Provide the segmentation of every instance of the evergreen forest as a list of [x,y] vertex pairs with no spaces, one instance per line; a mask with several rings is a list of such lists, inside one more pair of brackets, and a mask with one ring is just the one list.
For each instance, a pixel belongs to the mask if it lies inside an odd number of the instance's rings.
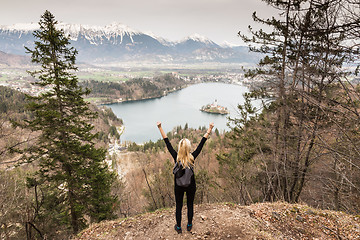
[[[238,116],[227,120],[231,130],[227,132],[214,131],[195,163],[195,172],[197,188],[195,204],[227,202],[243,205],[266,202],[304,203],[312,207],[341,211],[356,216],[360,215],[360,86],[353,79],[358,77],[360,58],[360,5],[358,1],[346,0],[262,0],[278,11],[278,15],[265,19],[254,12],[253,21],[265,28],[259,29],[249,26],[249,32],[239,32],[238,36],[249,46],[249,50],[263,56],[257,66],[244,70],[249,79],[262,79],[262,85],[252,85],[252,91],[244,95],[245,103],[237,106]],[[69,239],[93,223],[120,218],[125,218],[146,212],[175,206],[172,169],[173,161],[162,140],[141,144],[129,143],[119,155],[110,155],[107,151],[109,143],[120,137],[117,128],[123,124],[109,109],[93,106],[83,99],[87,96],[106,98],[115,96],[124,100],[134,100],[146,97],[157,97],[167,91],[185,86],[184,81],[168,74],[154,79],[135,79],[121,84],[101,83],[94,81],[78,83],[76,61],[77,50],[71,47],[63,31],[56,28],[57,21],[52,13],[46,11],[40,18],[40,30],[35,31],[35,49],[26,48],[34,64],[40,64],[42,68],[28,72],[40,85],[51,89],[37,96],[31,96],[0,86],[0,154],[1,158],[0,183],[0,239]],[[183,138],[188,138],[195,149],[208,126],[193,129],[185,125],[168,130],[167,136],[174,147]],[[263,103],[257,108],[252,105],[252,100],[259,100]]]

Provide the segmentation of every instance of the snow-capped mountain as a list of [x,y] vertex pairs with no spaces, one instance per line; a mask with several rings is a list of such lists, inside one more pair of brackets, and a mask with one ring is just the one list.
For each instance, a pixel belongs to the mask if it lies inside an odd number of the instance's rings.
[[195,33],[195,34],[189,36],[184,39],[185,40],[179,41],[182,42],[192,41],[197,42],[201,42],[205,44],[211,45],[215,44],[214,42],[206,37]]
[[180,52],[186,53],[188,54],[200,49],[211,48],[220,48],[220,46],[216,44],[216,43],[205,37],[198,34],[194,34],[176,43],[175,46],[176,50]]
[[132,37],[136,35],[141,35],[142,33],[138,31],[133,30],[127,26],[122,24],[117,23],[113,23],[104,27],[83,25],[75,24],[69,24],[61,23],[57,26],[62,29],[63,29],[65,34],[70,36],[71,41],[77,41],[82,36],[92,44],[97,45],[101,45],[103,42],[108,41],[115,45],[117,44],[121,44],[123,40],[129,37],[131,42],[135,42]]
[[[91,63],[100,62],[142,61],[163,62],[186,62],[215,61],[238,62],[248,58],[239,55],[239,51],[234,50],[229,47],[222,47],[209,39],[205,37],[195,34],[177,42],[172,42],[150,33],[146,33],[132,29],[124,24],[117,23],[113,23],[104,27],[75,24],[59,23],[58,28],[63,29],[65,34],[70,38],[72,44],[79,52],[77,60]],[[25,55],[25,46],[29,47],[30,49],[34,47],[34,38],[32,33],[39,28],[37,23],[31,23],[29,24],[17,24],[10,26],[0,26],[0,51],[13,54]]]

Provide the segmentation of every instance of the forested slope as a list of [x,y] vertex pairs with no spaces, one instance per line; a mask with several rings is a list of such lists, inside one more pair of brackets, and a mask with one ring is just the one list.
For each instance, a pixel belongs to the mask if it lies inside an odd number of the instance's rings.
[[84,87],[90,88],[92,91],[88,97],[96,100],[93,100],[98,103],[109,103],[116,102],[137,100],[160,97],[165,95],[170,92],[180,89],[186,86],[185,81],[180,78],[175,76],[172,74],[165,74],[150,79],[148,78],[137,78],[129,80],[125,82],[120,83],[112,82],[106,82],[91,80],[82,82],[81,85]]
[[[31,113],[25,110],[25,106],[27,101],[24,93],[4,86],[0,86],[0,157],[1,155],[0,163],[3,163],[13,159],[16,155],[11,151],[15,147],[21,147],[21,144],[25,144],[36,136],[31,136],[30,132],[19,128],[13,128],[12,121],[20,122],[24,120],[29,119],[33,116]],[[91,120],[95,127],[94,131],[99,132],[97,142],[98,146],[107,147],[111,137],[119,137],[118,133],[113,129],[122,125],[122,120],[117,118],[115,114],[108,108],[104,107],[100,108],[92,104],[90,108],[98,114],[98,118]]]

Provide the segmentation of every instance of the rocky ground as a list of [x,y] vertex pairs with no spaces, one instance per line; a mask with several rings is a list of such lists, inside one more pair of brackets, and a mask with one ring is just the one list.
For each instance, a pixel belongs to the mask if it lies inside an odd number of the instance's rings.
[[[91,226],[79,234],[73,240],[86,240],[145,239],[243,239],[335,239],[360,239],[360,216],[356,216],[350,215],[340,212],[320,210],[309,207],[305,205],[298,205],[279,202],[275,203],[267,203],[255,204],[248,206],[240,206],[228,203],[222,204],[211,204],[195,205],[194,225],[192,231],[188,232],[184,228],[182,234],[177,234],[174,230],[175,220],[174,209],[159,210],[152,213],[148,213],[129,218],[103,222]],[[186,206],[183,210],[183,226],[186,227]]]

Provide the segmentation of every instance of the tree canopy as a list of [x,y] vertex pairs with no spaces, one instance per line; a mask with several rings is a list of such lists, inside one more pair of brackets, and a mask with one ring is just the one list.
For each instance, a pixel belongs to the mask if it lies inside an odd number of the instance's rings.
[[79,85],[75,72],[77,68],[75,64],[77,51],[70,44],[69,40],[62,30],[58,29],[55,17],[47,10],[41,17],[39,24],[41,29],[34,31],[35,46],[33,50],[26,48],[31,55],[33,62],[42,67],[38,70],[28,72],[37,80],[35,84],[44,88],[43,92],[37,96],[28,96],[30,102],[26,108],[33,113],[34,118],[27,121],[23,126],[39,134],[37,142],[26,149],[24,156],[29,163],[35,161],[40,168],[33,177],[28,179],[30,187],[39,186],[45,191],[42,209],[48,213],[52,212],[53,224],[64,224],[70,226],[75,233],[85,227],[87,223],[86,216],[90,217],[91,221],[98,221],[112,217],[112,207],[116,198],[110,194],[110,189],[115,176],[109,170],[105,162],[105,149],[96,148],[93,141],[97,134],[93,132],[93,126],[88,123],[89,119],[95,118],[96,114],[89,109],[88,103],[84,101],[83,95],[89,93],[89,89],[82,89]]

